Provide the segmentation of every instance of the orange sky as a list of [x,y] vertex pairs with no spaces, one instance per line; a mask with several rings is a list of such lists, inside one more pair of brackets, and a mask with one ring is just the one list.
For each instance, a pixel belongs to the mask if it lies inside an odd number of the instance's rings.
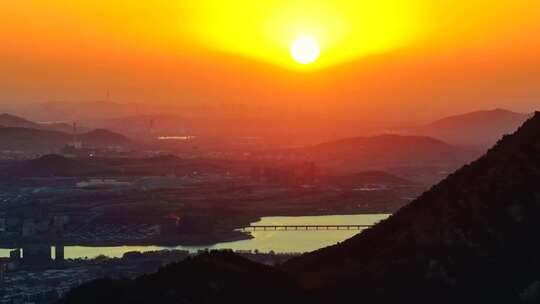
[[[252,1],[183,0],[124,1],[116,0],[20,0],[0,2],[0,106],[55,100],[77,101],[103,99],[109,89],[114,101],[172,105],[181,111],[193,105],[252,115],[283,115],[284,111],[313,116],[355,117],[361,119],[427,120],[444,115],[473,110],[500,107],[521,111],[532,111],[540,104],[540,34],[540,1],[510,0],[431,1],[409,0],[353,1],[282,0]],[[304,34],[312,35],[321,43],[321,59],[311,66],[301,67],[290,58],[288,51],[292,38]]]

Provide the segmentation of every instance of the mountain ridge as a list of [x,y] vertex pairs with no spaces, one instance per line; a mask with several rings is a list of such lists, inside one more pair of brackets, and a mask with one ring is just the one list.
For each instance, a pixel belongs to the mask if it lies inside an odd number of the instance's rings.
[[[29,120],[25,118],[8,113],[2,113],[0,116],[0,126],[7,127],[16,127],[34,129],[49,131],[55,131],[67,133],[73,133],[73,125],[66,123],[53,122],[55,123],[40,123]],[[91,131],[84,127],[78,127],[79,132],[86,132]]]
[[337,140],[306,147],[290,150],[295,154],[308,158],[341,172],[350,172],[372,170],[385,170],[392,167],[403,166],[434,165],[453,168],[461,165],[477,156],[478,152],[449,144],[440,140],[431,137],[393,134],[383,134],[381,135],[354,137]]
[[[0,150],[13,150],[40,153],[46,153],[57,152],[73,141],[74,135],[57,131],[18,127],[0,127]],[[96,130],[83,133],[77,134],[76,139],[91,147],[101,147],[117,145],[124,145],[128,146],[134,144],[131,140],[124,136],[107,130]]]
[[491,110],[484,110],[449,116],[437,120],[428,124],[408,130],[408,133],[417,134],[435,137],[450,143],[459,145],[472,146],[487,148],[495,143],[502,136],[515,130],[529,118],[534,114],[530,113],[520,113],[511,111],[504,109],[499,108]]

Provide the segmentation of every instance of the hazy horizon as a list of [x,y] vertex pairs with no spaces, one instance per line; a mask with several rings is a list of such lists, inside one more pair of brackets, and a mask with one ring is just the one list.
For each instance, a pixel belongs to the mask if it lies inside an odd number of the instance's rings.
[[[124,102],[102,99],[104,100],[58,101],[51,101],[20,103],[11,105],[0,105],[0,114],[8,114],[40,123],[55,122],[77,122],[144,117],[172,117],[217,120],[225,120],[244,119],[248,120],[257,119],[261,121],[292,121],[304,118],[314,119],[322,121],[356,121],[354,114],[344,115],[335,115],[323,116],[308,112],[295,113],[299,116],[280,116],[278,112],[267,115],[263,115],[259,112],[240,106],[235,107],[222,104],[192,105],[183,107],[179,106],[175,107],[167,104],[151,104],[132,102]],[[435,113],[419,119],[412,119],[408,117],[399,115],[387,117],[368,117],[365,121],[368,125],[393,126],[412,126],[429,124],[446,118],[480,112],[489,112],[500,110],[521,114],[532,114],[539,109],[533,106],[521,111],[515,107],[487,107],[483,108],[472,107],[461,111],[450,111],[439,114]],[[95,112],[90,112],[91,108],[96,108]],[[218,109],[225,109],[221,114]]]

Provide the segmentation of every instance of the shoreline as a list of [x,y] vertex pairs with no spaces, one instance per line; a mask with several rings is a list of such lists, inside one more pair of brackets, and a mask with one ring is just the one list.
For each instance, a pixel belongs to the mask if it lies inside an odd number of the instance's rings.
[[[64,246],[96,247],[113,247],[136,246],[153,246],[174,248],[179,246],[186,247],[211,247],[221,243],[230,243],[245,240],[249,240],[254,238],[251,234],[233,229],[233,230],[216,234],[200,235],[182,236],[169,238],[157,237],[140,240],[86,240],[82,241],[75,238],[62,240],[61,244]],[[267,215],[254,218],[254,221],[247,224],[248,225],[255,223],[262,220],[262,218],[281,217],[314,217],[335,216],[366,215],[389,214],[391,213],[378,212],[346,213],[348,214],[329,212],[313,212],[310,214],[303,213],[300,215],[294,215],[290,212],[285,213],[279,212],[269,216]],[[5,240],[0,242],[0,249],[7,249],[20,248],[24,246],[39,243],[54,245],[56,241],[52,240]],[[237,229],[245,225],[237,225]]]
[[[188,238],[170,239],[156,238],[144,240],[103,241],[101,240],[94,240],[81,242],[76,240],[63,240],[61,244],[65,247],[113,247],[136,246],[151,246],[168,247],[172,248],[180,246],[187,247],[198,247],[213,246],[220,243],[225,243],[253,239],[252,235],[242,232],[241,232],[224,235],[196,235]],[[39,243],[34,241],[12,241],[5,243],[0,243],[0,249],[11,249],[24,247],[25,245],[29,245]],[[52,246],[56,245],[54,241],[42,241],[42,243]]]

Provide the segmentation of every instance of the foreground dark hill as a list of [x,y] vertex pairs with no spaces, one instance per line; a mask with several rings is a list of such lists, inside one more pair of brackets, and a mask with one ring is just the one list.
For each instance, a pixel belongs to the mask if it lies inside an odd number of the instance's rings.
[[[142,278],[135,282],[108,281],[104,283],[95,282],[80,288],[71,293],[64,303],[83,303],[88,298],[103,303],[159,303],[164,295],[184,292],[191,297],[176,298],[177,303],[245,303],[253,292],[259,295],[253,301],[275,300],[279,303],[537,303],[540,299],[540,244],[536,241],[540,228],[540,112],[513,134],[505,137],[483,157],[459,170],[385,221],[342,243],[294,259],[279,268],[290,275],[269,269],[247,266],[239,259],[223,259],[219,254],[213,257],[230,265],[236,274],[253,275],[253,280],[247,283],[235,275],[223,274],[220,263],[207,262],[204,257],[186,261],[181,269],[175,266],[167,268],[167,275],[159,274]],[[226,285],[218,284],[219,295],[206,290],[211,276],[220,283],[223,275],[228,278]],[[269,283],[266,288],[250,285],[258,276],[277,280],[284,285]],[[184,280],[200,273],[208,274],[208,279],[195,281],[186,289]],[[126,293],[126,286],[135,291],[143,290],[144,297],[117,297]],[[237,300],[232,300],[220,294],[237,294]],[[296,291],[302,292],[302,300],[294,301]],[[289,281],[289,275],[297,276],[296,282]],[[215,297],[207,299],[206,292]],[[149,280],[144,285],[140,280]]]
[[292,277],[276,269],[249,261],[232,253],[226,252],[219,252],[205,255],[170,265],[155,274],[141,277],[135,280],[112,280],[108,279],[98,280],[83,286],[70,293],[68,297],[58,304],[75,303],[79,304],[110,303],[159,303],[163,304],[198,303],[210,304],[219,303],[236,303],[243,304],[260,303],[264,304],[287,303],[297,303],[299,291]]
[[484,111],[477,111],[469,113],[447,117],[434,122],[412,130],[412,133],[439,138],[452,144],[472,146],[487,148],[495,144],[500,137],[515,130],[529,118],[532,114],[518,113],[502,109]]
[[540,229],[540,114],[539,112],[514,134],[505,137],[483,157],[459,170],[385,221],[341,244],[314,252],[289,262],[285,268],[298,274],[306,288],[314,291],[318,299],[325,299],[344,303],[348,296],[360,296],[369,303],[396,303],[406,299],[416,303],[432,302],[443,303],[520,303],[535,295],[538,301],[540,278],[540,245],[535,238]]

